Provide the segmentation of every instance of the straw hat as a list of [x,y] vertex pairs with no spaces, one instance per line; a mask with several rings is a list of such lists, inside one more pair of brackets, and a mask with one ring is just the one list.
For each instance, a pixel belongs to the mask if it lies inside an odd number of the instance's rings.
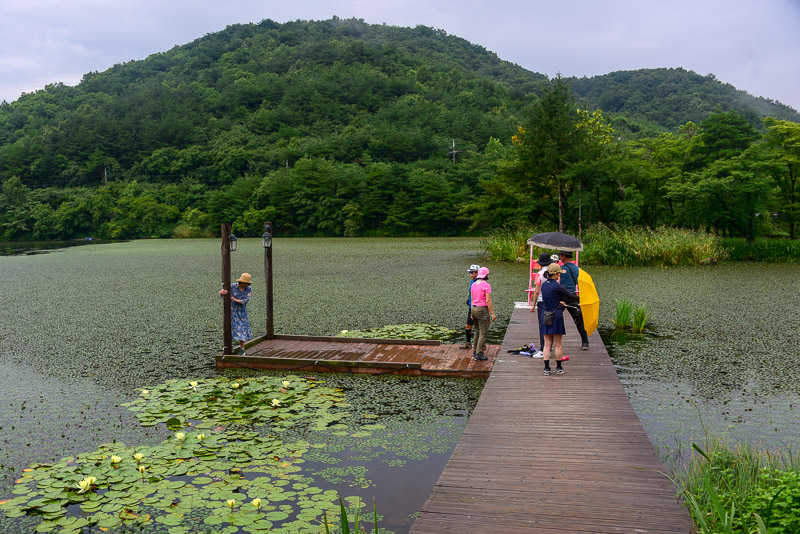
[[236,282],[243,283],[250,285],[252,283],[251,280],[251,275],[248,273],[243,273],[240,278],[236,280]]

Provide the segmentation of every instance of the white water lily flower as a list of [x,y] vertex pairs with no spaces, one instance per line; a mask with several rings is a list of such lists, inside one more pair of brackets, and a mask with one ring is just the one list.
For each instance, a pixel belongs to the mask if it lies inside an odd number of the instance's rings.
[[122,460],[122,458],[118,456],[114,455],[112,456],[111,457],[111,461],[113,464],[117,464],[121,462]]
[[133,457],[137,462],[141,461],[144,457],[144,454],[139,452],[133,455]]
[[206,437],[204,433],[200,433],[202,434],[198,434],[197,437],[198,440],[203,441],[205,438]]
[[271,404],[275,407],[280,406],[280,401],[277,399],[272,399]]
[[179,432],[175,433],[175,438],[178,440],[183,440],[185,437],[185,433],[183,432]]
[[140,472],[143,476],[146,470],[145,466],[139,466],[138,471]]
[[260,508],[261,503],[261,499],[259,498],[254,498],[251,502],[252,506],[257,507],[255,508]]
[[231,508],[233,508],[236,504],[236,503],[235,499],[230,499],[226,501],[226,504]]
[[193,381],[192,380],[189,384],[193,391],[197,391],[196,390],[198,383],[199,382]]
[[231,387],[235,389],[238,389],[241,385],[240,383],[236,382],[232,384],[231,383]]
[[290,383],[289,381],[285,380],[281,382],[284,387],[289,387]]
[[142,390],[141,391],[141,395],[145,395],[149,394],[149,390],[144,389]]

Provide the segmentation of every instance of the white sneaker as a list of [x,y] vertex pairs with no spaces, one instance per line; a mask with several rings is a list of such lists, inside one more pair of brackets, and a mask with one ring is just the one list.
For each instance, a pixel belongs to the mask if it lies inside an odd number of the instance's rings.
[[530,355],[532,356],[530,357],[539,359],[543,358],[543,354],[542,351],[538,351]]

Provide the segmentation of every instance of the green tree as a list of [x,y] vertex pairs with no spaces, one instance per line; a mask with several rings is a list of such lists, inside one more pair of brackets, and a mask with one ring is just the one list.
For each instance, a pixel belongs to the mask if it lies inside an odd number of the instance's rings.
[[791,239],[797,239],[796,226],[800,216],[800,188],[798,182],[800,178],[800,124],[792,122],[769,117],[763,120],[768,130],[765,136],[768,145],[777,152],[778,158],[779,170],[776,175],[779,190],[782,201],[779,208],[782,218],[788,221]]
[[540,99],[536,102],[513,140],[516,156],[519,162],[517,169],[518,179],[525,184],[524,189],[531,190],[530,182],[541,182],[548,185],[557,201],[559,231],[564,231],[564,217],[565,197],[569,186],[567,172],[570,167],[582,159],[587,131],[578,127],[581,118],[576,108],[573,96],[566,82],[559,73],[551,85],[546,87]]

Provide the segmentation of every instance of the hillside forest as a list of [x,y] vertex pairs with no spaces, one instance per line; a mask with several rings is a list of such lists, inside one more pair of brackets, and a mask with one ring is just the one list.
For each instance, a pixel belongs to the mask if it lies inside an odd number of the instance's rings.
[[481,47],[429,27],[401,28],[336,18],[325,21],[236,25],[159,54],[86,75],[75,88],[56,83],[0,106],[0,240],[111,239],[212,236],[228,221],[238,236],[260,235],[265,221],[273,221],[278,236],[341,236],[465,235],[502,227],[536,226],[569,231],[596,224],[701,228],[725,236],[788,235],[795,240],[800,209],[800,115],[787,105],[750,95],[716,79],[681,69],[647,69],[587,78],[546,77],[505,61]]

